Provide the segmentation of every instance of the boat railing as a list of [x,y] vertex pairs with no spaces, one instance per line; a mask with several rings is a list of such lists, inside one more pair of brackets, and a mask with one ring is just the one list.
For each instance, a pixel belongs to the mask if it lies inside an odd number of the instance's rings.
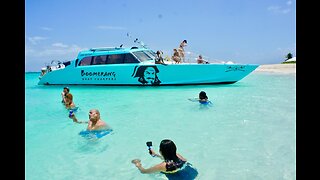
[[97,48],[90,48],[90,51],[111,51],[123,49],[122,47],[101,47]]
[[52,60],[50,64],[46,63],[46,64],[45,68],[42,68],[41,71],[41,75],[40,75],[41,77],[45,75],[46,73],[57,70],[62,69],[66,67],[66,65],[68,65],[71,63],[69,62],[63,62],[55,60]]

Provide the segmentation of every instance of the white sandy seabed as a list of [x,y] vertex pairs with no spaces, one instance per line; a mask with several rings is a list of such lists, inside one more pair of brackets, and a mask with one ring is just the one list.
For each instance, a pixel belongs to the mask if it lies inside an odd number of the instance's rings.
[[264,64],[266,65],[261,65],[254,71],[257,72],[270,72],[279,73],[292,74],[296,74],[296,64]]

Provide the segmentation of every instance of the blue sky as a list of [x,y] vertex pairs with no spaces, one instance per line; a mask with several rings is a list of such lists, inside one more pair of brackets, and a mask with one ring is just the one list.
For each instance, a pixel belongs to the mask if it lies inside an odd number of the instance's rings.
[[296,1],[290,0],[50,0],[25,0],[25,71],[40,71],[41,67],[53,60],[65,61],[75,59],[80,50],[96,47],[114,47],[123,44],[127,47],[134,46],[133,39],[138,38],[151,49],[164,51],[164,55],[171,56],[173,48],[178,47],[181,41],[185,39],[189,42],[185,49],[192,58],[200,54],[210,61],[232,61],[237,63],[254,64],[268,64],[281,63],[289,52],[296,56]]

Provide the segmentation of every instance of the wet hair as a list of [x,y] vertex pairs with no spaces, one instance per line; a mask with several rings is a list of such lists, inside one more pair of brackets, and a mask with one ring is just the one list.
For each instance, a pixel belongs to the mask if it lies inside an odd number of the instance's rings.
[[165,140],[162,140],[160,144],[160,148],[159,148],[164,159],[165,160],[173,160],[174,162],[179,160],[179,159],[176,154],[176,150],[177,150],[176,146],[173,141],[172,141],[168,139],[163,139]]
[[69,93],[65,95],[65,98],[72,100],[73,100],[73,95]]
[[67,90],[68,93],[70,91],[68,87],[65,87],[63,88]]
[[100,113],[98,109],[92,109],[88,112],[93,111],[97,114],[98,114],[99,118],[100,117]]
[[207,94],[206,96],[206,92],[202,91],[199,93],[199,99],[208,99]]

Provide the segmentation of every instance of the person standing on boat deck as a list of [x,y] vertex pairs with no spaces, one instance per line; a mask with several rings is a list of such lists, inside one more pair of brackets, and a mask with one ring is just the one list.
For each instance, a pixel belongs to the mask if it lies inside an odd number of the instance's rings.
[[175,61],[176,64],[181,63],[181,58],[179,53],[177,49],[174,48],[173,50],[174,52],[173,53],[172,60]]
[[142,167],[141,160],[139,159],[135,159],[131,161],[139,170],[141,173],[146,174],[160,172],[164,174],[171,180],[170,176],[173,178],[188,180],[192,180],[198,175],[198,171],[192,167],[192,164],[188,163],[186,159],[181,155],[176,152],[177,148],[173,141],[168,139],[165,139],[161,141],[160,146],[160,151],[159,149],[160,154],[155,153],[155,151],[149,147],[150,153],[153,157],[158,157],[164,161],[160,163],[149,168],[146,168]]
[[164,64],[164,62],[162,56],[163,52],[159,50],[156,52],[157,56],[157,57],[155,61],[155,64]]
[[104,130],[111,129],[111,128],[106,122],[101,119],[99,110],[95,109],[91,109],[89,112],[89,121],[78,121],[78,120],[74,114],[72,114],[68,117],[74,120],[73,121],[73,122],[80,123],[88,123],[87,130],[91,131],[96,130]]
[[181,59],[182,63],[183,62],[185,61],[185,52],[184,47],[187,46],[187,40],[183,40],[180,44],[178,49],[179,55]]
[[65,97],[70,91],[71,90],[67,87],[64,87],[62,93],[61,92],[62,99],[62,103],[66,104],[65,103]]

